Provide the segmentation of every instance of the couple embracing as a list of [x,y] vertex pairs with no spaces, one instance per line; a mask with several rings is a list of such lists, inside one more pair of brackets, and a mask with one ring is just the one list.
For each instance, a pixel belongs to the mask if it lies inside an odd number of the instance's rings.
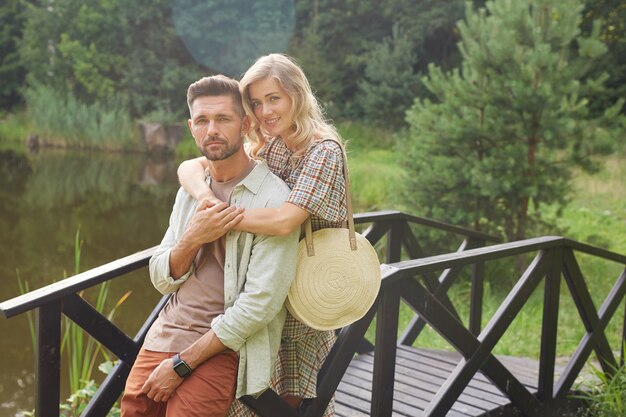
[[[187,95],[190,117],[188,124],[202,157],[184,162],[178,170],[182,187],[177,194],[167,231],[158,249],[150,261],[150,275],[153,285],[164,294],[173,294],[150,330],[128,378],[122,404],[122,416],[255,416],[237,397],[258,394],[271,387],[296,410],[316,395],[317,374],[335,340],[335,332],[314,330],[292,316],[283,306],[295,273],[300,227],[309,217],[313,230],[341,227],[347,216],[343,152],[340,138],[334,127],[326,121],[303,71],[292,59],[278,53],[259,58],[238,82],[221,75],[203,78],[189,86]],[[332,400],[323,416],[334,415]],[[244,148],[244,137],[248,138],[250,147]]]

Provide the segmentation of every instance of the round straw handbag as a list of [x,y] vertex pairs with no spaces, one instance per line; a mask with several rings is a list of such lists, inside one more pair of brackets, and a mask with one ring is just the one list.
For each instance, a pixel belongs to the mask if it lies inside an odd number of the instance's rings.
[[310,217],[305,224],[305,238],[300,240],[296,276],[290,288],[285,306],[293,316],[308,326],[318,330],[334,330],[350,324],[364,316],[376,299],[381,283],[380,264],[375,250],[365,237],[355,232],[349,187],[349,180],[346,155],[342,147],[346,188],[348,219],[348,228],[327,228],[312,232]]

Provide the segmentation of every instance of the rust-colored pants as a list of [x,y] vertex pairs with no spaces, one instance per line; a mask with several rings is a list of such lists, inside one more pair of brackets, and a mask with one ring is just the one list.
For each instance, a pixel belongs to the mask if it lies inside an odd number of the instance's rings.
[[121,404],[121,417],[224,417],[234,399],[238,366],[238,355],[232,351],[225,351],[211,358],[196,368],[175,391],[167,402],[156,402],[148,398],[146,394],[142,393],[141,388],[152,372],[162,361],[175,355],[175,353],[161,352],[155,352],[141,349],[126,382],[125,392]]

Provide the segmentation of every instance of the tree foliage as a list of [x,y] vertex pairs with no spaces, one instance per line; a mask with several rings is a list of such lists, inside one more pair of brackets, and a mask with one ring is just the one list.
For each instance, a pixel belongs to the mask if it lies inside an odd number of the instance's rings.
[[0,84],[0,109],[9,109],[16,105],[20,100],[20,88],[23,82],[25,72],[19,58],[18,43],[21,37],[25,18],[24,14],[24,10],[20,0],[6,0],[0,6],[0,78],[2,81]]
[[129,2],[118,0],[58,0],[53,3],[44,1],[29,5],[22,43],[20,50],[23,64],[28,70],[28,80],[31,85],[43,84],[61,91],[67,91],[87,103],[109,99],[115,95],[121,96],[128,102],[133,114],[140,115],[156,109],[174,111],[181,108],[181,94],[189,83],[201,76],[202,70],[190,57],[187,51],[171,28],[169,1],[163,0],[152,1],[144,0]]
[[582,1],[577,0],[500,0],[487,2],[486,7],[476,11],[468,4],[465,21],[458,24],[461,40],[459,45],[463,60],[460,68],[447,72],[432,64],[423,82],[435,99],[418,99],[408,114],[410,133],[404,151],[406,166],[415,173],[408,182],[406,199],[423,214],[471,226],[493,233],[500,233],[510,240],[525,239],[528,227],[539,220],[537,208],[540,204],[563,203],[567,194],[570,170],[574,162],[587,163],[589,156],[613,136],[606,120],[614,119],[622,103],[618,103],[600,117],[590,117],[589,103],[580,93],[586,89],[603,90],[603,79],[589,77],[581,81],[590,71],[590,63],[608,50],[600,39],[598,26],[587,36],[581,36]]
[[[362,117],[364,108],[358,102],[360,98],[359,80],[363,79],[372,49],[385,44],[385,38],[393,38],[392,30],[395,24],[399,25],[413,45],[413,51],[421,60],[413,62],[415,72],[419,71],[420,62],[425,68],[428,62],[435,62],[446,67],[452,66],[458,54],[454,46],[457,40],[454,25],[462,16],[464,0],[451,0],[443,2],[436,0],[322,0],[307,1],[296,1],[296,32],[289,51],[302,65],[321,99],[326,102],[335,114],[352,117]],[[400,110],[399,118],[403,116]]]
[[[592,110],[597,113],[601,113],[603,108],[622,97],[626,97],[626,2],[622,0],[588,0],[583,15],[582,29],[585,34],[593,30],[594,22],[601,21],[600,37],[606,45],[609,52],[597,60],[592,74],[596,76],[603,73],[609,74],[609,78],[606,83],[606,90],[601,94],[589,91],[588,95],[591,101]],[[626,114],[626,106],[622,110],[622,114]]]
[[[128,2],[120,0],[6,0],[0,7],[0,48],[2,52],[0,64],[0,107],[9,107],[19,101],[26,74],[27,85],[43,84],[63,93],[68,92],[88,104],[115,96],[116,100],[125,101],[135,118],[150,112],[167,113],[182,111],[181,93],[190,82],[207,73],[224,72],[237,77],[257,56],[270,51],[286,51],[302,65],[316,92],[333,116],[385,123],[391,119],[393,129],[402,118],[410,95],[423,97],[427,93],[413,75],[427,73],[430,62],[445,70],[457,67],[462,58],[456,45],[461,36],[455,23],[463,17],[465,0],[238,0],[234,2],[215,0],[199,2],[191,0],[139,0]],[[580,91],[593,102],[590,108],[598,114],[610,103],[626,94],[626,36],[624,26],[626,7],[623,0],[587,0],[583,16],[583,33],[591,32],[593,19],[600,19],[603,24],[600,36],[609,48],[609,53],[597,59],[594,79],[607,72],[611,77],[607,82],[610,88],[602,97],[592,91]],[[386,100],[389,111],[382,112],[378,103]],[[486,0],[472,0],[473,6],[483,6]],[[402,35],[394,34],[394,26],[402,28]],[[380,100],[373,99],[379,91],[383,93]]]
[[413,102],[418,90],[419,82],[419,77],[414,68],[418,59],[412,41],[399,25],[395,25],[392,32],[392,36],[379,43],[374,44],[365,56],[366,61],[363,79],[358,82],[359,92],[357,96],[359,103],[368,119],[383,121],[388,128],[397,128],[401,126],[404,120],[405,112]]

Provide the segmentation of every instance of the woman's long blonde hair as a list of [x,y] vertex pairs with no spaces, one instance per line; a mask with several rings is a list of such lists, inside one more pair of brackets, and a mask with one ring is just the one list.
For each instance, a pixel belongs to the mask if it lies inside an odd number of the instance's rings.
[[253,110],[249,91],[250,85],[254,82],[268,78],[274,78],[287,93],[292,101],[291,111],[289,115],[293,122],[295,129],[290,141],[295,147],[294,157],[300,155],[304,152],[311,141],[318,141],[324,139],[334,139],[343,143],[334,126],[327,121],[303,71],[293,59],[283,54],[271,54],[259,58],[246,72],[241,79],[240,84],[244,107],[252,122],[251,130],[249,136],[251,142],[250,153],[254,158],[264,145],[266,134],[262,131],[260,122],[256,117]]

